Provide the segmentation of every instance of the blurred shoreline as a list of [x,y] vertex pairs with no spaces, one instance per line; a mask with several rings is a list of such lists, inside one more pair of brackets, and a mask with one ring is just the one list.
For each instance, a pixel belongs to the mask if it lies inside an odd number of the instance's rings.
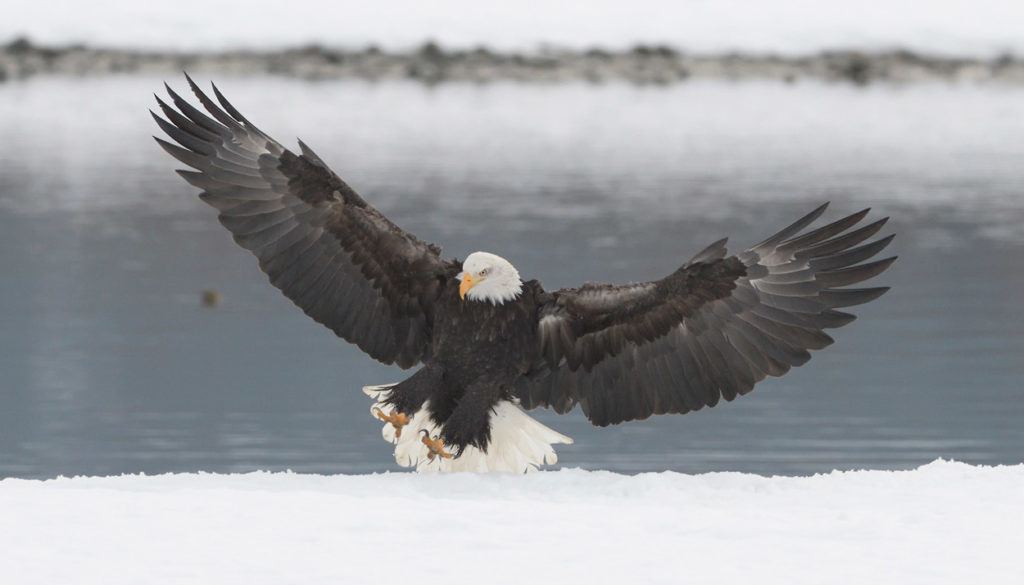
[[836,50],[798,57],[748,53],[698,54],[683,53],[663,45],[638,45],[624,51],[543,48],[533,52],[499,52],[482,47],[471,50],[448,50],[430,41],[413,51],[386,51],[373,46],[358,50],[335,49],[317,45],[274,51],[235,51],[181,52],[95,48],[81,45],[41,46],[21,37],[0,47],[0,82],[44,75],[164,74],[185,71],[208,74],[257,75],[266,74],[317,80],[352,78],[370,80],[416,80],[424,83],[514,81],[548,83],[579,81],[596,83],[622,81],[648,85],[669,85],[695,78],[735,80],[758,79],[790,83],[808,79],[864,85],[872,83],[959,82],[1024,85],[1024,60],[1009,54],[992,59],[929,56],[905,50],[871,52]]

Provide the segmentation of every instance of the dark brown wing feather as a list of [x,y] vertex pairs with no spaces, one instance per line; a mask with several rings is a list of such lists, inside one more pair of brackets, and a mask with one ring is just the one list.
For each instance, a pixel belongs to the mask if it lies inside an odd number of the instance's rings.
[[538,334],[543,357],[515,390],[525,407],[549,406],[562,413],[579,404],[592,423],[602,426],[664,413],[685,413],[745,394],[768,375],[779,376],[811,359],[808,350],[824,348],[834,341],[823,330],[842,326],[856,318],[838,309],[867,302],[883,294],[888,288],[840,288],[872,278],[886,269],[896,258],[864,263],[888,245],[892,236],[859,246],[882,228],[887,218],[850,230],[867,215],[867,209],[800,236],[800,232],[824,212],[827,203],[763,242],[727,259],[724,240],[714,243],[675,272],[659,281],[621,286],[593,285],[551,292],[540,310]]
[[439,249],[400,229],[367,203],[324,164],[304,143],[299,142],[301,154],[293,153],[252,125],[214,88],[219,107],[188,78],[190,86],[206,112],[200,111],[167,87],[175,109],[157,98],[166,120],[154,114],[157,123],[178,145],[156,138],[167,152],[196,171],[178,171],[189,183],[202,189],[201,199],[220,211],[220,222],[233,233],[236,243],[253,252],[270,281],[307,314],[382,362],[409,368],[431,354],[432,305],[445,284],[458,270],[457,264],[441,260]]

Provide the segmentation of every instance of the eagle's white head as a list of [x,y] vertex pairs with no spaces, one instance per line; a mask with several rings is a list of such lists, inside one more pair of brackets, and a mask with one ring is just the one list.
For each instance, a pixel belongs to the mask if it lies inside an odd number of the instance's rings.
[[512,264],[503,258],[490,253],[477,251],[467,257],[462,266],[463,270],[457,277],[461,281],[460,290],[460,296],[475,301],[488,301],[495,305],[499,305],[516,298],[522,293],[522,283],[518,272]]

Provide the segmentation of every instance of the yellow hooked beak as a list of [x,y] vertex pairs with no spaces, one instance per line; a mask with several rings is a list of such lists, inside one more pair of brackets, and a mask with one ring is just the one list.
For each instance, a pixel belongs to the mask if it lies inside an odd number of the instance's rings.
[[475,286],[479,284],[480,280],[476,280],[473,275],[467,272],[463,276],[461,282],[459,291],[460,295],[460,298],[464,299],[467,292]]

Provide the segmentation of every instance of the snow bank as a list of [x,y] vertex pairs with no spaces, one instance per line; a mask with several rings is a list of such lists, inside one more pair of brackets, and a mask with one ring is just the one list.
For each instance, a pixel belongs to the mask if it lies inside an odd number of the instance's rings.
[[568,470],[527,475],[421,475],[313,476],[288,473],[231,475],[198,474],[0,481],[0,501],[4,516],[0,538],[0,580],[5,583],[218,583],[270,584],[365,583],[758,583],[1019,583],[1024,571],[1017,557],[1024,511],[1024,466],[980,467],[938,460],[917,470],[840,472],[809,477],[770,477],[727,472],[691,476],[668,472],[635,476]]
[[620,49],[635,43],[665,43],[695,52],[761,51],[807,53],[830,48],[885,49],[897,46],[925,52],[989,57],[1004,51],[1024,51],[1021,23],[1024,19],[1024,2],[1004,0],[977,0],[973,2],[906,0],[896,3],[886,0],[775,0],[759,2],[740,0],[666,2],[662,0],[563,0],[496,0],[482,3],[474,0],[390,0],[372,3],[359,0],[311,0],[298,5],[277,0],[179,0],[162,4],[125,0],[20,2],[12,14],[0,19],[0,40],[24,34],[41,43],[82,42],[120,47],[171,48],[272,48],[317,42],[333,46],[360,46],[373,42],[387,47],[408,48],[432,37],[446,46],[467,47],[483,44],[502,49],[531,49],[541,42],[583,48],[596,45]]

